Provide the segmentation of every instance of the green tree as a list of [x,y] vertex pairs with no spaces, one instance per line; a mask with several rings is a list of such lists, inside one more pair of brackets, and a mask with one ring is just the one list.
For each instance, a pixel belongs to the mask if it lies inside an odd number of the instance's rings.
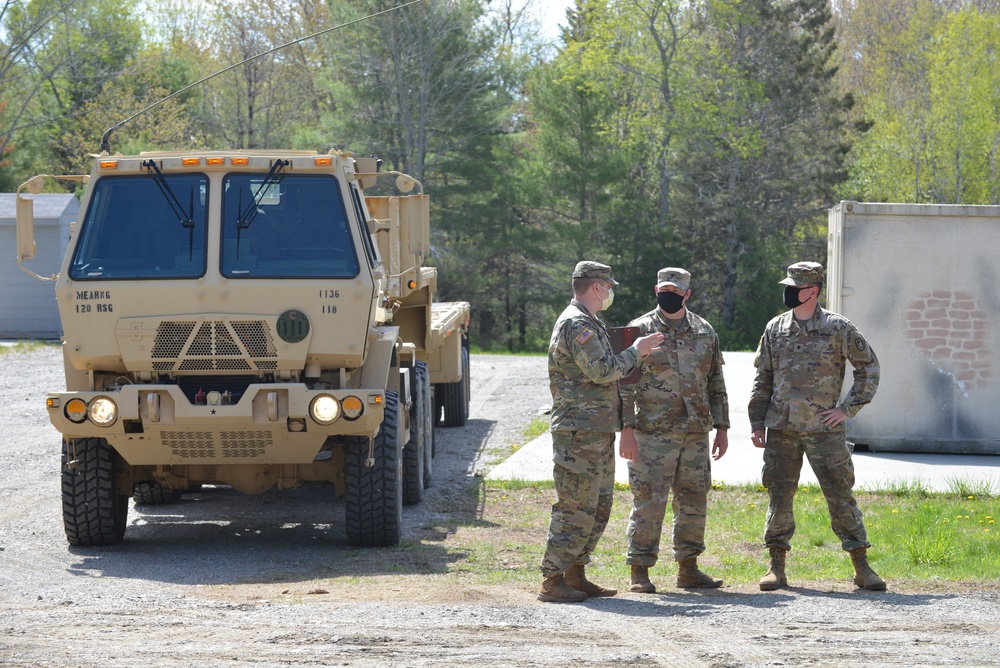
[[852,56],[844,61],[845,79],[861,91],[859,109],[873,126],[851,154],[850,180],[844,192],[847,197],[864,200],[980,204],[1000,202],[1000,182],[998,178],[998,148],[1000,141],[1000,78],[998,66],[998,8],[994,2],[940,3],[927,0],[912,2],[889,0],[877,5],[845,5],[841,18],[843,50]]
[[[24,118],[13,137],[19,148],[13,155],[12,172],[22,178],[41,171],[63,173],[75,171],[80,157],[74,148],[63,144],[62,139],[87,126],[86,114],[89,102],[99,95],[108,81],[113,80],[130,66],[139,52],[142,26],[129,6],[109,0],[79,0],[63,5],[59,13],[33,33],[25,48],[22,69],[25,89],[32,91]],[[30,2],[24,8],[24,20],[54,8],[48,1]],[[136,109],[130,105],[123,117]],[[91,147],[97,147],[98,134]]]
[[931,105],[928,121],[931,131],[928,148],[930,175],[929,194],[932,201],[960,204],[1000,204],[1000,110],[1000,24],[996,15],[985,15],[973,9],[964,9],[942,20],[934,50],[929,54],[930,66],[928,77]]
[[730,346],[751,347],[776,306],[773,283],[777,269],[799,259],[824,259],[825,209],[833,203],[834,188],[846,175],[844,163],[847,115],[853,101],[839,93],[833,80],[835,43],[830,11],[826,0],[728,0],[706,2],[701,18],[699,48],[692,54],[695,70],[694,88],[685,99],[686,131],[678,149],[678,170],[683,176],[676,195],[685,210],[679,232],[688,245],[704,308]]

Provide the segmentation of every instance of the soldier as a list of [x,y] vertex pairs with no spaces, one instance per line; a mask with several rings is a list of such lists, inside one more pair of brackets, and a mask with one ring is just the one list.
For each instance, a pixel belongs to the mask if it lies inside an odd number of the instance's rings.
[[584,569],[608,522],[613,500],[615,432],[621,429],[621,407],[617,380],[631,372],[635,365],[662,341],[662,333],[643,337],[619,354],[613,352],[604,324],[595,314],[612,305],[614,281],[609,267],[601,263],[584,261],[577,264],[573,274],[574,298],[556,321],[548,350],[548,367],[553,403],[551,414],[555,486],[558,499],[552,508],[547,546],[541,565],[544,579],[538,599],[547,602],[570,602],[586,600],[590,596],[614,596],[618,591],[601,587],[587,580]]
[[[853,559],[856,586],[870,590],[885,591],[887,583],[869,567],[866,554],[869,544],[862,514],[852,494],[855,478],[851,451],[846,441],[844,422],[872,400],[877,388],[880,370],[876,355],[860,331],[846,318],[819,307],[818,302],[824,279],[823,266],[814,262],[800,262],[789,266],[784,281],[784,303],[790,310],[772,319],[766,326],[755,357],[756,374],[748,410],[754,446],[765,449],[762,479],[770,498],[764,538],[772,560],[769,572],[758,583],[764,592],[787,586],[785,559],[795,528],[793,504],[804,453],[817,477],[828,505],[833,530]],[[853,366],[853,384],[844,401],[839,401],[847,362]]]
[[641,374],[637,384],[622,385],[624,423],[619,452],[628,462],[630,487],[633,494],[633,506],[627,530],[629,543],[626,562],[631,565],[631,592],[652,593],[657,589],[649,578],[649,568],[656,565],[668,494],[673,493],[673,557],[679,564],[676,586],[684,588],[712,588],[722,586],[722,581],[711,578],[697,567],[697,557],[706,549],[704,541],[708,491],[711,486],[709,431],[716,430],[711,457],[721,459],[728,447],[729,410],[719,340],[711,324],[685,308],[691,293],[689,271],[672,267],[659,270],[654,291],[659,306],[628,324],[639,328],[641,334],[663,332],[665,341],[640,365]]

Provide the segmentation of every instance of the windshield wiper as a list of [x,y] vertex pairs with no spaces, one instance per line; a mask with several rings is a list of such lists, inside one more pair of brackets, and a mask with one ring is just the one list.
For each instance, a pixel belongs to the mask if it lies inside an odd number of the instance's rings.
[[237,207],[239,211],[237,222],[236,253],[236,259],[239,259],[241,236],[242,230],[247,229],[259,213],[260,202],[270,185],[281,182],[283,170],[291,161],[278,159],[274,163],[255,193],[252,202],[244,209],[242,205],[242,189],[240,189]]
[[153,179],[161,193],[167,201],[176,217],[183,227],[189,231],[189,261],[193,260],[193,246],[194,222],[193,218],[194,206],[194,187],[191,188],[188,211],[185,210],[154,160],[143,161],[142,166],[146,168],[148,173]]

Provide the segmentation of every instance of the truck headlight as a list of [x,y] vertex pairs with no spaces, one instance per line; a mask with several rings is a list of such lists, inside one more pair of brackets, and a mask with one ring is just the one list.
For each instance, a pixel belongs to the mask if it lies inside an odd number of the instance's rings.
[[314,398],[310,404],[310,413],[313,419],[318,423],[324,425],[328,425],[334,422],[340,417],[341,411],[340,405],[336,398],[330,395],[323,394]]
[[364,410],[364,405],[361,399],[355,396],[349,396],[345,398],[344,397],[342,406],[345,419],[352,421],[358,419],[362,414]]
[[117,420],[118,414],[118,410],[114,401],[108,397],[100,396],[92,399],[88,406],[88,414],[92,422],[97,425],[103,427],[111,426]]

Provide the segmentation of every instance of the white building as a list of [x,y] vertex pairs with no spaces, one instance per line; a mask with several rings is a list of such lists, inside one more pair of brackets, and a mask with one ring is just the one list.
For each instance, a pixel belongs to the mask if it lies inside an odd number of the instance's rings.
[[[17,257],[15,208],[17,195],[11,193],[0,193],[0,338],[13,339],[57,339],[63,334],[55,298],[54,282],[40,280],[23,272],[18,266]],[[78,198],[72,194],[42,194],[33,196],[36,254],[34,259],[25,261],[24,266],[39,275],[46,277],[58,273],[69,242],[71,223],[76,220],[80,209]]]

